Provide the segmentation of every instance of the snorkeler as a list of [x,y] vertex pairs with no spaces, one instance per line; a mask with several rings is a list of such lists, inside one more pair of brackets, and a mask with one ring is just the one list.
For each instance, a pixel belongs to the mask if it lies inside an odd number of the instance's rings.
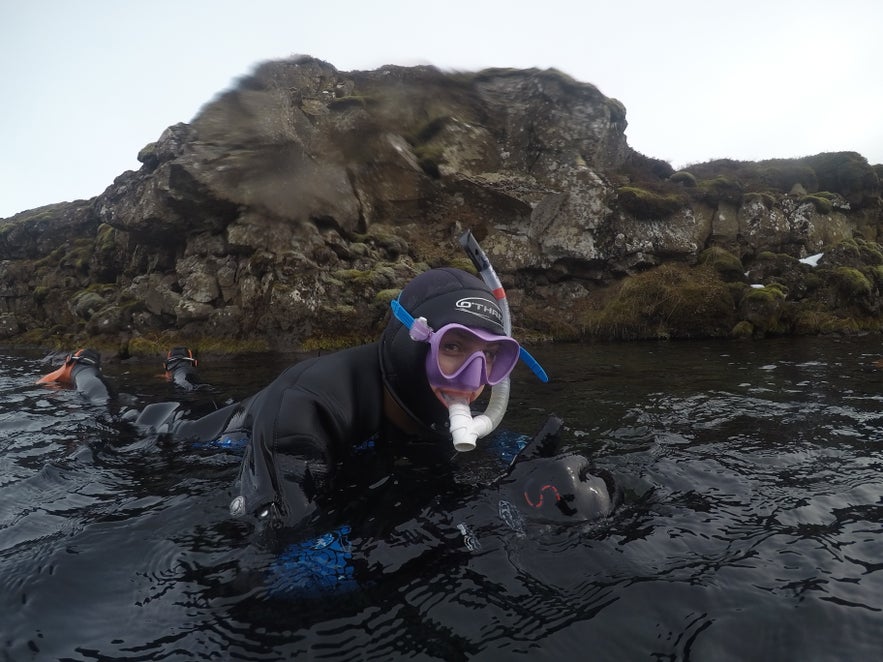
[[177,387],[188,391],[198,389],[204,385],[200,379],[196,370],[198,363],[191,349],[181,346],[170,349],[164,362],[165,376],[166,380],[172,383]]
[[58,369],[40,378],[36,383],[57,383],[73,387],[91,402],[95,404],[105,403],[111,398],[111,388],[101,371],[100,360],[100,354],[92,349],[80,349],[64,357],[64,363]]
[[[309,519],[317,510],[320,499],[331,490],[336,468],[359,461],[357,448],[369,441],[382,453],[427,464],[446,463],[452,454],[452,426],[455,449],[474,448],[476,437],[487,435],[500,420],[474,421],[468,407],[488,386],[495,388],[506,380],[521,355],[519,344],[504,330],[504,314],[489,286],[474,275],[452,268],[433,269],[414,278],[402,291],[394,306],[397,312],[384,331],[380,341],[299,362],[283,372],[274,382],[247,399],[193,421],[173,420],[158,426],[148,406],[139,420],[182,439],[204,442],[243,433],[247,439],[239,477],[239,494],[231,505],[231,512],[292,527]],[[399,319],[407,315],[406,320],[420,320],[417,332]],[[485,412],[498,420],[503,412]]]
[[[345,522],[323,530],[317,519],[334,510],[341,516],[353,496],[351,487],[369,462],[407,463],[432,469],[448,466],[453,454],[475,448],[478,440],[494,431],[508,408],[509,375],[521,359],[545,382],[548,378],[534,359],[511,336],[511,325],[504,291],[480,248],[468,232],[463,242],[482,278],[454,268],[431,269],[410,281],[391,305],[393,314],[379,341],[296,363],[256,394],[195,420],[182,419],[177,403],[157,403],[146,407],[136,423],[183,441],[243,450],[236,495],[230,505],[230,514],[259,523],[264,531],[319,531],[320,535],[288,546],[284,566],[301,565],[313,586],[326,580],[332,585],[349,570],[331,563],[315,564],[308,558],[312,552],[323,553],[331,546],[345,550],[350,525]],[[579,496],[591,477],[574,464],[550,465],[557,481],[557,497],[546,496],[541,486],[537,496],[563,516],[577,515],[574,520],[586,521],[610,511],[604,504],[590,512],[580,512],[572,506],[592,504]],[[537,508],[514,502],[518,494],[513,492],[513,510],[524,511],[520,521],[540,514]],[[491,390],[485,411],[474,417],[471,409],[487,387]]]

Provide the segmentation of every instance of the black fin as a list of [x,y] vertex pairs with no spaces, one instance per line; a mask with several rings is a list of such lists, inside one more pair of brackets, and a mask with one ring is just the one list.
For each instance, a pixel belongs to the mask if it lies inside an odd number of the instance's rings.
[[137,418],[135,424],[149,428],[153,431],[161,434],[169,432],[177,410],[180,406],[180,403],[174,402],[161,402],[147,405]]
[[517,455],[512,462],[512,465],[520,461],[538,457],[553,457],[557,453],[561,443],[560,434],[563,424],[563,420],[554,415],[550,415],[540,430],[534,437]]

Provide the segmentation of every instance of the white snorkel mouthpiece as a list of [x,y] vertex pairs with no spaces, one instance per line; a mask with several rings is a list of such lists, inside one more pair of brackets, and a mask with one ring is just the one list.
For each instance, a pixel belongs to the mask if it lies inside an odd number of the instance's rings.
[[459,452],[467,452],[475,449],[478,438],[483,437],[490,433],[494,429],[493,421],[484,414],[473,417],[468,403],[464,400],[449,403],[449,422],[455,450]]

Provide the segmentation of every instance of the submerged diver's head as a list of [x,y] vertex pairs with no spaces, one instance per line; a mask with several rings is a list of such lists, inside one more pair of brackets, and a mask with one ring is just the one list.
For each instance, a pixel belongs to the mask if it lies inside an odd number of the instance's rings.
[[588,460],[579,455],[566,455],[553,458],[540,458],[526,462],[516,468],[506,482],[509,488],[517,492],[513,497],[514,502],[518,503],[528,519],[545,522],[568,523],[588,521],[611,514],[614,507],[615,485],[610,475],[598,476],[591,474]]
[[196,368],[198,362],[190,348],[181,346],[171,348],[168,352],[167,357],[164,363],[164,367],[167,373],[173,372],[177,368],[184,366]]
[[[448,417],[445,401],[452,397],[473,401],[487,385],[493,385],[506,378],[518,360],[519,345],[504,332],[503,314],[490,289],[482,280],[466,272],[451,268],[441,268],[428,271],[418,276],[405,286],[395,304],[400,311],[390,321],[381,338],[380,355],[384,384],[397,403],[417,421],[441,432]],[[417,319],[410,331],[400,317]]]

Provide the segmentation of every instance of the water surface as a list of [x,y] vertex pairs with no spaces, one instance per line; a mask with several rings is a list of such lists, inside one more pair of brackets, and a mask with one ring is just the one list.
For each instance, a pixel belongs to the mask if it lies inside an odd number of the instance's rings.
[[[338,593],[282,597],[267,590],[267,571],[276,556],[227,512],[239,460],[235,452],[167,443],[132,427],[125,419],[145,403],[180,398],[194,411],[206,411],[260,388],[281,370],[288,359],[271,356],[199,367],[214,389],[183,396],[159,379],[160,364],[108,364],[104,371],[121,393],[108,405],[89,405],[75,392],[33,384],[53,367],[31,352],[0,350],[0,539],[0,659],[16,660],[294,659],[480,659],[819,660],[874,659],[883,647],[883,452],[883,374],[870,365],[881,356],[879,338],[532,347],[554,381],[541,386],[521,367],[515,375],[507,429],[532,435],[551,412],[565,420],[564,444],[618,478],[625,500],[611,517],[589,525],[562,527],[529,524],[521,535],[500,520],[491,479],[505,466],[497,452],[480,451],[459,457],[452,480],[413,468],[392,474],[377,495],[353,498],[351,546],[359,565],[357,581]],[[481,546],[470,551],[456,526],[466,522]]]

